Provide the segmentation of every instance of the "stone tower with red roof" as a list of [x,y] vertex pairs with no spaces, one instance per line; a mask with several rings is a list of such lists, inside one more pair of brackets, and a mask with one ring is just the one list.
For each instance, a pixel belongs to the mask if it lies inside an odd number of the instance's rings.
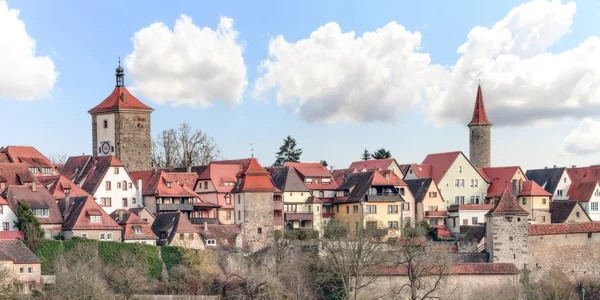
[[472,120],[468,125],[469,131],[469,157],[472,164],[477,168],[490,167],[491,163],[491,139],[490,134],[492,123],[488,120],[484,104],[481,87],[478,85],[476,100]]
[[486,251],[489,255],[490,262],[499,263],[514,263],[520,270],[528,263],[528,217],[529,213],[520,206],[513,194],[506,186],[499,199],[492,209],[486,215],[486,236],[485,241],[486,247]]
[[93,156],[113,155],[120,160],[128,171],[148,170],[152,167],[151,162],[151,114],[153,109],[144,104],[130,93],[124,85],[124,71],[120,64],[116,69],[116,86],[110,95],[97,106],[88,111],[92,118]]

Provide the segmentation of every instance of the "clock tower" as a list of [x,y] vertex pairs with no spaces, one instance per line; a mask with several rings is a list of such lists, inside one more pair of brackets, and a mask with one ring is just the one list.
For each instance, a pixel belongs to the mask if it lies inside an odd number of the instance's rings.
[[124,85],[124,71],[120,63],[116,69],[116,86],[110,95],[95,107],[88,111],[92,118],[92,128],[93,156],[113,155],[120,160],[128,171],[150,170],[151,166],[151,114],[153,109],[144,104],[130,93]]

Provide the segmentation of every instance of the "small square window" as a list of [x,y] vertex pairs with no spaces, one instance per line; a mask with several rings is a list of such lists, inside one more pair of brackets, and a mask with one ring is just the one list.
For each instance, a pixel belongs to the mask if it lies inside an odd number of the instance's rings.
[[119,174],[119,167],[115,167],[114,170],[114,174]]
[[106,239],[110,241],[112,241],[112,233],[108,233],[107,236],[107,238]]
[[27,270],[28,274],[32,274],[33,272],[33,267],[28,267]]
[[258,234],[262,234],[262,229],[260,226],[257,230]]
[[81,233],[81,237],[83,238],[87,238],[87,233]]
[[19,272],[20,274],[24,274],[24,267],[20,267]]

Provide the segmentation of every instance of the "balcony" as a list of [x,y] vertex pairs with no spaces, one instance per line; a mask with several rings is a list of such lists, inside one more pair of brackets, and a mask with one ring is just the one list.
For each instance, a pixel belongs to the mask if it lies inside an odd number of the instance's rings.
[[193,204],[189,203],[185,203],[183,204],[158,204],[158,210],[161,211],[194,211]]
[[298,213],[286,212],[285,214],[285,218],[287,221],[291,221],[298,220],[298,221],[305,220],[313,220],[313,214],[311,213]]
[[216,218],[190,218],[190,222],[193,224],[199,225],[203,225],[204,223],[211,224],[220,224],[218,219]]
[[284,205],[282,201],[274,201],[274,210],[283,210]]
[[388,193],[384,193],[386,194],[368,194],[367,197],[367,201],[370,202],[398,202],[402,201],[400,196],[396,194]]
[[283,226],[284,222],[282,217],[275,217],[274,220],[274,226]]
[[447,211],[425,211],[425,217],[432,218],[443,218],[447,216]]
[[327,212],[323,212],[322,214],[322,218],[331,218],[331,213]]

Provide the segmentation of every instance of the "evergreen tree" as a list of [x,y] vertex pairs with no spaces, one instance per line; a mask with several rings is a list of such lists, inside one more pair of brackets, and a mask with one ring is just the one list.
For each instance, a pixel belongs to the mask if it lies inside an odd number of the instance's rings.
[[380,148],[373,153],[372,158],[375,159],[387,159],[392,157],[391,152],[389,151],[384,148]]
[[297,144],[295,139],[288,135],[284,140],[283,145],[279,148],[279,152],[276,153],[277,156],[274,166],[282,166],[286,162],[299,162],[302,153],[302,149],[296,149]]
[[365,148],[365,149],[361,157],[361,159],[365,161],[371,159],[372,156],[370,152]]
[[14,225],[21,231],[23,232],[24,236],[25,242],[30,249],[35,252],[39,245],[40,240],[43,239],[44,233],[41,228],[41,223],[37,219],[27,203],[22,203],[17,209],[16,214],[17,220]]

